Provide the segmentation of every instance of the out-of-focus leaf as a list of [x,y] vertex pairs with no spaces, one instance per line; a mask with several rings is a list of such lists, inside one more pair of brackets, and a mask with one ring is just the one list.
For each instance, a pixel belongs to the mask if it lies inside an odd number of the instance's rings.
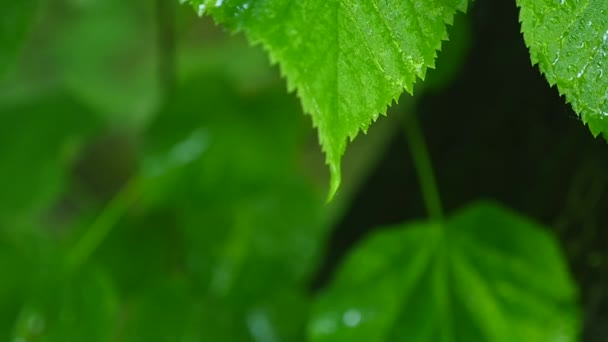
[[38,0],[22,0],[18,1],[3,1],[0,18],[0,80],[6,71],[14,62],[19,53],[24,40],[29,31],[36,13],[38,5]]
[[0,110],[0,189],[0,227],[5,229],[12,224],[30,221],[46,209],[61,191],[66,171],[74,157],[82,139],[94,132],[96,127],[96,120],[89,110],[65,95],[58,95],[32,100],[27,103],[3,106]]
[[56,274],[46,279],[47,283],[38,283],[35,291],[24,304],[19,315],[15,328],[13,341],[35,341],[54,342],[77,341],[105,342],[110,341],[115,332],[117,308],[117,299],[112,283],[105,274],[97,270],[86,270],[70,277],[66,280],[56,278]]
[[[184,320],[195,319],[197,330],[190,331],[190,325],[175,326],[189,336],[198,331],[210,340],[258,341],[301,340],[304,336],[308,305],[306,287],[317,260],[325,233],[321,218],[323,198],[297,170],[299,148],[305,140],[306,124],[302,125],[296,101],[281,89],[267,90],[252,94],[239,93],[214,77],[192,81],[183,86],[145,135],[146,153],[142,165],[146,186],[144,199],[140,206],[141,215],[131,217],[127,220],[141,220],[147,224],[129,224],[165,237],[158,240],[142,238],[146,233],[134,234],[128,243],[139,246],[158,241],[162,247],[141,252],[142,261],[147,254],[165,273],[186,276],[193,298],[177,296],[176,302],[184,302]],[[111,238],[99,254],[100,260],[107,262],[119,239]],[[168,321],[159,335],[168,340],[185,336],[177,330],[173,336],[170,327],[176,325]],[[126,275],[135,265],[112,263]],[[148,282],[144,279],[155,279],[154,271],[145,272],[141,287]],[[146,321],[154,321],[156,316],[151,312],[151,317],[141,317]],[[125,248],[138,259],[140,252]],[[187,317],[191,309],[198,318]],[[133,286],[137,280],[124,278]]]
[[163,284],[165,279],[181,272],[181,263],[183,251],[183,239],[175,221],[175,215],[171,207],[157,208],[129,215],[118,223],[99,250],[97,256],[112,273],[116,286],[125,297],[137,296],[140,292],[145,292],[154,284]]
[[441,226],[436,223],[415,223],[382,232],[366,240],[349,258],[332,284],[316,303],[315,313],[309,327],[310,341],[518,341],[577,341],[579,322],[577,306],[577,292],[555,240],[538,225],[509,211],[492,204],[477,204],[455,215]]
[[70,1],[67,5],[71,15],[56,18],[58,31],[53,38],[52,48],[58,64],[57,66],[68,88],[83,100],[113,121],[119,121],[123,126],[144,121],[157,107],[159,87],[156,40],[155,6],[151,6],[149,1],[93,0],[89,1]]
[[[181,341],[278,341],[280,336],[295,336],[303,331],[301,325],[307,315],[308,299],[292,290],[279,290],[272,296],[249,307],[235,300],[220,300],[208,297],[204,291],[195,291],[184,278],[166,279],[139,293],[135,297],[127,306],[123,331],[118,333],[119,340],[127,342],[150,341],[164,342]],[[236,330],[234,322],[236,314],[240,317],[243,328]],[[277,320],[286,323],[278,327],[279,331],[275,330]],[[276,317],[286,312],[291,314],[287,317]],[[303,340],[303,336],[299,336],[289,341]]]
[[144,341],[169,342],[176,341],[198,341],[206,334],[194,323],[197,304],[191,293],[191,289],[182,281],[163,280],[155,284],[150,288],[140,292],[135,297],[127,306],[125,318],[125,328],[118,333],[119,341],[131,342]]
[[177,53],[178,61],[178,79],[187,80],[193,75],[221,71],[224,77],[237,87],[248,89],[260,89],[266,87],[269,83],[282,82],[276,69],[270,68],[267,56],[261,49],[252,49],[244,37],[227,34],[222,27],[215,24],[211,18],[198,18],[188,6],[179,6],[178,13],[178,31],[176,36],[178,47]]
[[[233,177],[241,179],[245,177],[256,180],[269,180],[288,171],[293,172],[296,166],[298,149],[304,141],[306,130],[303,124],[305,120],[297,115],[300,111],[292,96],[285,95],[283,88],[263,88],[246,92],[240,92],[222,78],[212,74],[205,78],[196,78],[190,80],[178,90],[168,105],[148,129],[146,157],[144,161],[145,173],[161,173],[170,169],[192,164],[205,173],[195,177],[194,181],[217,184],[218,177]],[[231,183],[222,183],[225,192],[232,187]]]
[[[0,340],[5,341],[10,341],[17,318],[17,315],[29,293],[29,290],[34,279],[33,270],[36,264],[28,254],[19,248],[19,244],[8,230],[0,230],[0,270],[2,270],[2,275],[0,285]],[[27,235],[25,243],[29,245],[34,245],[35,238]]]
[[[284,95],[280,89],[273,89],[270,93],[240,94],[213,77],[206,80],[193,81],[183,87],[173,101],[148,131],[148,159],[144,160],[144,170],[156,176],[153,192],[162,191],[164,195],[150,197],[181,204],[177,208],[184,213],[177,216],[188,229],[188,234],[217,234],[237,248],[243,243],[266,244],[261,250],[272,255],[272,249],[285,248],[282,244],[274,244],[261,238],[263,233],[276,228],[274,235],[277,239],[287,238],[302,244],[303,250],[308,250],[316,239],[309,241],[304,237],[322,233],[313,229],[300,228],[314,223],[320,215],[319,199],[302,175],[298,173],[298,150],[304,140],[305,124],[299,119],[297,105],[292,97]],[[305,263],[295,263],[288,268],[291,273],[305,270]],[[204,219],[209,228],[195,226],[196,220]],[[292,257],[300,257],[296,250],[290,250]],[[313,252],[302,252],[301,257],[306,258]],[[194,239],[200,241],[218,242],[214,239]],[[281,222],[276,216],[278,212],[286,221]],[[227,251],[217,253],[232,253]]]

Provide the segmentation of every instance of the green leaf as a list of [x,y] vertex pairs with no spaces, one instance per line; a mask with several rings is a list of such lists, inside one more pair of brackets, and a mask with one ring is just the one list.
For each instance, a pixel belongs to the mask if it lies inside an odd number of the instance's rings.
[[441,226],[435,223],[414,223],[385,230],[366,240],[349,258],[330,287],[319,299],[309,330],[311,341],[506,341],[575,341],[580,323],[576,307],[577,293],[556,242],[542,227],[509,211],[492,204],[477,204],[455,215]]
[[125,1],[113,0],[103,1],[71,1],[67,6],[73,14],[67,17],[55,17],[54,29],[59,32],[49,37],[51,55],[66,86],[84,102],[92,107],[111,121],[125,126],[132,125],[136,126],[147,120],[149,115],[157,110],[159,93],[157,36],[154,15],[155,6],[151,6],[149,1],[143,0]]
[[446,24],[450,24],[457,10],[466,10],[467,0],[405,1],[386,0],[366,1],[355,0],[341,1],[307,0],[295,1],[273,0],[258,1],[240,0],[190,0],[200,13],[208,12],[219,22],[237,31],[244,31],[252,43],[261,43],[268,51],[273,62],[278,62],[291,90],[296,89],[306,112],[312,115],[314,125],[319,129],[319,138],[332,174],[330,196],[334,194],[340,184],[340,160],[345,150],[348,138],[354,139],[360,130],[366,131],[368,127],[392,102],[397,100],[404,89],[412,92],[416,77],[424,78],[427,67],[432,67],[442,41],[447,39]]
[[37,238],[21,231],[18,233],[12,230],[0,229],[0,268],[3,273],[2,282],[0,282],[0,340],[5,341],[11,341],[16,320],[17,320],[17,315],[29,293],[30,286],[35,283],[32,270],[36,267],[37,264],[35,259],[15,240],[21,240],[31,250],[33,246],[36,246]]
[[88,109],[68,96],[61,94],[35,98],[30,98],[27,103],[10,104],[0,107],[0,189],[0,226],[11,227],[34,220],[51,205],[60,193],[69,168],[83,139],[95,132],[97,121]]
[[[142,336],[142,340],[176,341],[203,334],[205,341],[303,341],[310,300],[307,287],[321,251],[321,243],[327,228],[322,220],[323,198],[297,170],[308,129],[295,98],[279,88],[238,90],[212,75],[206,75],[181,85],[143,136],[142,197],[135,210],[116,227],[94,257],[113,271],[117,285],[127,297],[134,297],[133,317],[127,328],[125,341],[137,340],[134,336]],[[185,281],[150,290],[151,286],[165,282],[168,277]],[[164,318],[165,312],[176,312],[170,320]],[[158,331],[141,331],[151,326]]]
[[154,341],[163,342],[200,340],[202,332],[196,321],[194,312],[198,305],[192,297],[189,288],[181,281],[169,281],[165,279],[153,284],[152,288],[141,291],[127,307],[127,312],[125,326],[120,333],[121,341],[135,342],[140,341]]
[[0,79],[6,71],[14,62],[19,52],[32,23],[38,6],[38,0],[23,0],[21,1],[5,1],[2,5],[2,15],[0,15]]
[[[234,88],[208,76],[203,79],[191,81],[182,87],[146,134],[150,162],[144,162],[144,170],[167,170],[165,174],[155,178],[148,197],[151,205],[161,208],[173,208],[177,213],[177,223],[184,235],[187,266],[196,280],[204,284],[208,291],[220,296],[235,293],[260,295],[260,291],[272,292],[274,286],[299,284],[310,275],[319,252],[319,239],[325,235],[325,227],[320,224],[322,205],[319,195],[298,171],[297,156],[305,141],[297,104],[291,96],[286,96],[281,89],[264,90],[254,94],[239,94]],[[274,278],[274,285],[270,288],[267,279]],[[196,106],[202,99],[206,107]]]
[[516,0],[520,8],[520,19],[525,40],[530,50],[532,63],[537,64],[551,85],[556,85],[561,95],[565,95],[567,100],[595,135],[608,132],[608,77],[603,75],[608,73],[608,2],[601,0]]
[[80,341],[102,342],[109,341],[114,333],[113,329],[117,316],[117,297],[111,281],[104,273],[98,270],[86,270],[66,280],[60,279],[56,275],[39,279],[37,289],[26,303],[22,306],[15,327],[13,341],[42,341],[47,342]]
[[[170,342],[179,341],[273,341],[281,340],[290,341],[304,340],[302,336],[295,338],[293,333],[284,331],[291,328],[295,325],[301,332],[303,327],[296,325],[305,322],[309,298],[300,298],[289,291],[276,291],[274,296],[268,300],[249,307],[237,301],[218,300],[204,296],[204,291],[194,291],[183,279],[171,280],[164,279],[160,284],[156,284],[150,289],[142,292],[128,305],[125,325],[125,329],[119,335],[123,337],[119,341],[131,342],[146,341]],[[285,339],[277,339],[285,336],[290,336]]]

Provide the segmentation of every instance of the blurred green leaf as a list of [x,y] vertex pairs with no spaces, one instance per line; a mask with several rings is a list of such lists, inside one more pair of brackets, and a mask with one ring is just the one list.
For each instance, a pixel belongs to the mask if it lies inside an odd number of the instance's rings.
[[[33,270],[36,264],[32,257],[21,248],[14,235],[10,232],[6,230],[0,230],[0,270],[2,270],[2,280],[0,283],[0,340],[5,341],[10,341],[17,317],[17,315],[29,293],[31,285],[34,279]],[[25,240],[28,245],[34,245],[35,238],[27,236]]]
[[256,332],[284,340],[292,340],[303,333],[306,316],[299,305],[284,306],[285,299],[278,300],[278,294],[303,293],[319,253],[320,242],[325,232],[321,222],[321,195],[313,192],[307,180],[297,173],[299,147],[303,141],[305,130],[295,98],[285,95],[283,89],[259,90],[253,94],[239,93],[213,76],[187,83],[150,129],[147,136],[152,156],[160,154],[156,164],[167,172],[156,178],[154,191],[161,191],[160,199],[175,210],[175,226],[182,231],[184,249],[183,268],[191,276],[195,287],[205,292],[204,301],[208,313],[224,312],[218,319],[205,321],[206,331],[214,331],[216,337],[231,336],[240,341],[257,340]]
[[114,333],[113,328],[116,324],[118,303],[116,293],[110,280],[107,275],[99,270],[89,269],[70,276],[68,280],[57,277],[57,273],[53,273],[49,277],[40,279],[35,290],[20,311],[15,328],[13,341],[38,341],[53,342],[76,341],[106,342],[111,340]]
[[14,224],[21,224],[35,219],[51,205],[61,191],[67,172],[83,139],[95,132],[97,122],[89,110],[69,97],[59,94],[37,99],[31,99],[26,103],[7,105],[0,108],[0,189],[0,228],[8,228]]
[[[127,306],[124,330],[119,335],[119,340],[128,342],[147,341],[167,342],[178,341],[273,341],[285,340],[282,338],[289,335],[289,341],[303,340],[302,325],[307,314],[308,299],[295,291],[278,289],[275,294],[251,307],[235,301],[207,297],[203,291],[196,291],[183,279],[176,279],[165,279],[146,290],[139,292]],[[243,320],[236,326],[235,320]],[[282,317],[287,312],[291,314]],[[283,324],[277,325],[277,321]]]
[[15,61],[20,51],[24,41],[29,31],[38,8],[38,0],[21,0],[19,1],[5,1],[2,5],[2,13],[0,16],[0,80],[6,71]]
[[67,87],[83,101],[114,122],[121,122],[122,126],[129,124],[138,124],[146,119],[156,109],[159,94],[159,87],[154,7],[147,1],[92,0],[90,1],[68,1],[66,5],[70,15],[56,16],[58,32],[52,37],[52,49],[57,62],[57,67]]
[[267,54],[261,49],[251,48],[245,37],[228,34],[222,27],[215,24],[211,18],[199,18],[188,6],[178,6],[178,31],[176,37],[178,48],[178,78],[185,81],[194,75],[206,73],[216,73],[220,70],[224,77],[237,87],[248,89],[256,89],[271,83],[283,83],[276,68],[270,68]]
[[[251,89],[240,91],[216,74],[207,74],[206,78],[192,78],[178,90],[169,103],[150,126],[147,132],[146,147],[143,171],[149,175],[163,174],[171,169],[191,165],[195,170],[205,172],[193,178],[195,182],[205,182],[211,186],[219,183],[217,177],[247,178],[255,181],[272,179],[287,172],[295,172],[299,149],[306,135],[305,120],[297,115],[301,113],[293,96],[286,95],[280,87]],[[222,187],[227,191],[232,185],[222,181]]]
[[111,280],[100,269],[92,267],[70,274],[63,273],[62,254],[56,242],[49,238],[48,232],[33,230],[5,230],[0,230],[0,268],[3,272],[3,277],[0,283],[0,339],[4,341],[109,341],[113,333],[118,304]]
[[494,204],[482,203],[470,207],[453,216],[442,227],[435,223],[414,223],[381,232],[365,241],[349,258],[332,284],[319,299],[309,328],[310,340],[315,341],[516,341],[577,341],[579,321],[576,290],[554,239],[538,225]]
[[[142,163],[142,199],[137,208],[121,221],[101,247],[95,258],[113,270],[117,284],[133,302],[133,316],[125,331],[125,340],[154,336],[168,341],[202,335],[206,339],[217,341],[303,340],[309,303],[307,286],[316,265],[327,229],[323,224],[323,197],[298,170],[300,149],[305,141],[306,124],[299,112],[297,102],[280,88],[261,88],[240,92],[217,77],[209,76],[189,81],[181,87],[145,133]],[[174,313],[177,318],[155,324],[149,323],[161,320],[161,311],[145,309],[156,305]],[[140,331],[147,324],[158,325],[158,333]],[[166,283],[166,278],[176,278],[184,281]],[[159,288],[150,284],[168,284]]]
[[128,304],[126,312],[125,327],[119,334],[119,341],[133,342],[142,341],[168,342],[177,341],[200,341],[204,333],[195,322],[195,313],[197,305],[187,284],[182,281],[165,280],[156,283],[152,287],[138,293],[132,301]]
[[[313,191],[305,178],[298,173],[298,150],[304,141],[305,123],[298,115],[297,104],[293,97],[284,95],[280,88],[253,94],[240,94],[216,78],[210,77],[186,84],[149,130],[147,137],[148,153],[143,165],[145,174],[154,175],[154,186],[147,197],[151,201],[157,199],[171,205],[181,214],[175,215],[187,229],[186,234],[195,234],[185,242],[200,242],[211,245],[190,249],[200,252],[217,254],[216,257],[226,260],[233,258],[238,265],[238,249],[245,248],[245,254],[258,250],[268,262],[275,262],[276,252],[293,254],[293,264],[286,267],[286,272],[304,274],[310,272],[310,256],[317,254],[310,248],[316,248],[315,243],[324,230],[318,225],[321,209],[319,194]],[[217,241],[225,241],[229,246],[222,247]],[[302,245],[292,250],[294,243]],[[204,238],[198,234],[211,234]]]

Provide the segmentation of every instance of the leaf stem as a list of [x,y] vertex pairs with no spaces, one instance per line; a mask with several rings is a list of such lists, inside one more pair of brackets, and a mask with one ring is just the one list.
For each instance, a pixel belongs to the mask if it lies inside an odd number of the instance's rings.
[[418,119],[415,114],[412,112],[405,115],[405,129],[406,135],[421,189],[422,194],[426,209],[431,220],[438,221],[442,221],[443,217],[443,211],[439,192],[430,156]]
[[106,206],[103,210],[95,219],[92,223],[89,228],[66,256],[66,268],[68,272],[73,272],[83,265],[95,251],[103,242],[113,228],[126,212],[133,204],[139,196],[140,184],[138,178],[132,178],[121,190]]

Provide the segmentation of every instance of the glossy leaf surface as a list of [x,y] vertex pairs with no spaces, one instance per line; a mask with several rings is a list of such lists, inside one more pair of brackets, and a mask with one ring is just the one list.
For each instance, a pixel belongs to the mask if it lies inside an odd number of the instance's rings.
[[453,216],[442,227],[432,223],[415,223],[389,229],[369,238],[350,256],[332,284],[319,300],[309,330],[311,341],[576,341],[579,321],[576,306],[577,294],[555,241],[540,226],[494,204],[477,204]]
[[520,9],[520,19],[525,40],[530,50],[532,63],[537,64],[551,85],[556,85],[560,93],[571,103],[573,108],[580,116],[583,122],[587,124],[594,135],[608,132],[608,77],[608,2],[601,0],[517,0]]
[[466,10],[467,0],[414,1],[362,1],[358,0],[336,1],[307,0],[303,1],[268,0],[262,1],[234,0],[190,0],[200,14],[209,13],[219,22],[237,31],[244,31],[253,43],[261,43],[268,51],[273,62],[278,62],[288,82],[288,89],[297,91],[305,111],[312,115],[314,125],[319,129],[319,138],[332,174],[330,195],[334,194],[340,184],[340,160],[345,150],[348,139],[354,139],[360,130],[366,131],[370,124],[406,89],[411,93],[417,77],[424,78],[427,68],[434,66],[434,62],[442,41],[447,39],[446,24],[451,24],[457,10]]

